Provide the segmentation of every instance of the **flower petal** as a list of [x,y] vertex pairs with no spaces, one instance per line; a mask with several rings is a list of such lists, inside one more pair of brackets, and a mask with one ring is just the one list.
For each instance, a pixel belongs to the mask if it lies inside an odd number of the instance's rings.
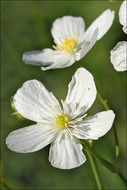
[[85,27],[85,26],[83,18],[79,17],[68,16],[64,16],[64,17],[56,19],[54,22],[52,27],[51,32],[56,44],[59,45],[66,39],[64,38],[68,38],[70,39],[74,37],[75,35],[82,36],[84,35]]
[[110,53],[110,56],[111,62],[113,65],[116,71],[123,71],[127,70],[127,54],[126,56],[127,52],[126,54],[127,50],[127,42],[123,41],[122,42],[118,42],[117,44],[114,48]]
[[14,131],[10,133],[6,139],[6,143],[7,147],[13,151],[17,152],[22,153],[34,152],[39,150],[46,146],[54,141],[56,137],[58,132],[58,128],[55,127],[55,126],[43,124],[41,123],[42,124],[37,124],[33,125],[20,129]]
[[85,39],[83,44],[81,48],[80,57],[80,59],[83,58],[94,45],[96,43],[98,35],[98,27],[94,32],[91,38],[91,40],[90,38],[88,42],[87,39]]
[[69,136],[68,132],[65,130],[63,130],[59,135],[55,142],[51,144],[49,155],[49,160],[51,163],[51,165],[57,168],[64,169],[71,169],[79,166],[83,164],[86,160],[86,158],[82,151],[82,146],[77,138]]
[[[50,119],[48,120],[54,119],[54,115],[58,113],[60,114],[61,113],[61,109],[59,104],[57,100],[53,94],[46,89],[42,83],[36,80],[30,80],[26,82],[23,85],[16,93],[13,100],[14,100],[14,106],[19,113],[24,117],[37,122],[41,121],[44,119]],[[55,112],[53,109],[53,108],[55,109],[56,108]]]
[[98,35],[97,40],[101,39],[109,29],[111,26],[113,22],[114,18],[114,11],[112,11],[109,9],[107,9],[89,26],[85,33],[85,38],[89,40],[90,38],[91,40],[91,37],[96,29],[98,28]]
[[111,110],[107,111],[104,111],[94,115],[94,116],[87,118],[89,119],[83,120],[81,121],[76,124],[76,126],[74,126],[72,130],[73,130],[73,135],[77,137],[77,138],[84,139],[91,139],[95,140],[104,135],[109,131],[112,126],[115,116],[114,112]]
[[40,68],[43,70],[47,70],[51,69],[62,68],[70,66],[75,62],[75,58],[70,54],[66,54],[66,53],[50,49],[46,48],[48,49],[46,49],[39,51],[35,51],[27,52],[23,54],[23,60],[26,64],[30,64],[40,66],[45,66]]
[[123,24],[123,30],[127,35],[127,1],[125,0],[124,0],[120,7],[119,14],[119,21],[121,24],[122,26]]
[[71,117],[76,117],[76,116],[84,114],[91,106],[93,103],[96,97],[96,88],[94,80],[92,75],[90,72],[83,68],[78,68],[76,72],[72,78],[71,82],[69,84],[68,89],[68,93],[66,97],[65,103],[65,112],[70,113]]
[[47,48],[46,49],[34,51],[26,52],[23,54],[23,61],[27,64],[28,64],[43,66],[51,65],[56,60],[58,53],[57,51]]
[[55,69],[62,68],[71,66],[75,61],[75,57],[74,59],[73,55],[64,53],[61,53],[57,52],[59,53],[55,55],[55,58],[53,62],[50,66],[45,67],[41,67],[41,70],[43,70],[46,71],[44,70]]

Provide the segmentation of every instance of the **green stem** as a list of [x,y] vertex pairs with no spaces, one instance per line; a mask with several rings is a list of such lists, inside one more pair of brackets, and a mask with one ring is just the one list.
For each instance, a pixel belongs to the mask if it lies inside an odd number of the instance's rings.
[[89,158],[89,159],[93,173],[97,184],[98,190],[102,190],[102,187],[99,175],[98,174],[97,168],[95,164],[95,162],[89,150],[87,149],[86,151]]
[[110,108],[107,102],[107,99],[106,101],[98,91],[98,95],[97,93],[99,99],[103,106],[104,106],[105,110],[110,110]]
[[119,170],[120,169],[116,166],[118,165],[115,165],[112,163],[106,160],[96,153],[90,145],[88,141],[84,140],[86,141],[83,140],[80,140],[83,145],[83,146],[87,153],[88,149],[89,151],[95,158],[97,160],[108,169],[112,172],[117,174],[126,185],[127,185],[127,180]]
[[127,179],[125,179],[124,175],[120,172],[117,173],[117,174],[126,185],[127,188]]
[[[118,138],[117,133],[115,125],[113,128],[115,140],[115,155],[117,159],[119,155],[119,149],[120,151]],[[106,101],[98,91],[98,98],[102,104],[104,106],[105,110],[110,110],[110,108],[108,104],[107,99]]]

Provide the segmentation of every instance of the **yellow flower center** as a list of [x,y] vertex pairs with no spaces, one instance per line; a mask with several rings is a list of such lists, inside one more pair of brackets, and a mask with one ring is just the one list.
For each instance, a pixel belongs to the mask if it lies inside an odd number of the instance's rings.
[[67,114],[63,114],[62,112],[62,114],[57,116],[56,119],[56,125],[62,128],[67,128],[68,127],[69,119],[68,115]]
[[64,41],[61,45],[61,47],[55,46],[53,44],[53,48],[55,48],[57,50],[61,50],[67,53],[70,52],[68,53],[73,53],[73,50],[78,47],[77,46],[76,39],[78,38],[78,34],[77,34],[71,39],[65,38]]

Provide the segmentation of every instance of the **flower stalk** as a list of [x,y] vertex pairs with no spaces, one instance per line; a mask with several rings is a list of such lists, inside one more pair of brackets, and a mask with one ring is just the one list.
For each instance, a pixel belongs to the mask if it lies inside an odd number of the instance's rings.
[[91,165],[92,170],[97,184],[98,190],[102,190],[102,186],[100,178],[98,173],[97,168],[95,164],[95,162],[89,150],[90,149],[86,149],[87,154],[89,159],[89,161]]
[[[115,125],[113,128],[115,141],[115,155],[116,159],[119,157],[120,147],[119,148],[119,143],[117,133]],[[97,96],[103,106],[104,106],[105,110],[110,110],[110,108],[108,104],[107,100],[104,99],[100,93],[99,91],[97,95]]]
[[[119,172],[119,167],[116,165],[106,160],[99,155],[97,155],[99,154],[95,152],[87,140],[83,141],[85,140],[81,140],[81,142],[84,148],[87,153],[87,155],[89,150],[90,154],[92,154],[96,160],[97,160],[108,169],[112,172],[117,174],[119,176],[126,186],[127,186],[127,180],[121,172],[120,170]],[[91,167],[93,167],[92,165],[91,163]],[[97,174],[97,169],[96,172]]]

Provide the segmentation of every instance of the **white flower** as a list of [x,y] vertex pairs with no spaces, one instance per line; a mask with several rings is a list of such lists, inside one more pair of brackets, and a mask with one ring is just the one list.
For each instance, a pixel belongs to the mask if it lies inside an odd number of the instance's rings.
[[110,53],[110,56],[111,62],[113,65],[116,71],[123,71],[127,70],[127,42],[123,41],[119,42],[118,42],[116,46],[114,48]]
[[112,24],[114,19],[114,12],[109,9],[107,9],[92,23],[86,31],[85,30],[85,24],[83,18],[79,17],[65,16],[61,18],[56,19],[53,24],[51,31],[54,41],[56,45],[53,46],[55,50],[49,48],[38,51],[33,51],[24,53],[23,57],[23,61],[27,64],[40,65],[42,70],[47,70],[51,69],[62,68],[70,66],[76,61],[77,61],[84,57],[93,46],[97,40],[98,40],[104,36],[107,31],[108,31]]
[[79,139],[91,139],[95,140],[104,135],[109,131],[112,125],[115,115],[112,110],[101,112],[91,117],[83,119],[86,115],[87,110],[91,107],[96,97],[96,89],[93,77],[86,69],[79,68],[74,75],[71,82],[69,83],[67,96],[64,102],[62,100],[62,108],[59,103],[53,94],[46,89],[43,84],[36,80],[32,80],[25,82],[21,88],[17,92],[14,97],[14,105],[17,110],[23,117],[27,118],[36,122],[36,124],[20,129],[14,131],[9,134],[6,140],[6,143],[9,149],[21,153],[25,153],[37,151],[41,149],[51,143],[49,154],[49,161],[51,162],[52,166],[63,169],[69,169],[77,167],[84,163],[86,160],[86,158],[82,151],[82,146]]
[[123,24],[123,30],[127,35],[127,1],[125,0],[124,0],[122,4],[121,5],[119,12],[119,20],[121,24],[122,26]]

